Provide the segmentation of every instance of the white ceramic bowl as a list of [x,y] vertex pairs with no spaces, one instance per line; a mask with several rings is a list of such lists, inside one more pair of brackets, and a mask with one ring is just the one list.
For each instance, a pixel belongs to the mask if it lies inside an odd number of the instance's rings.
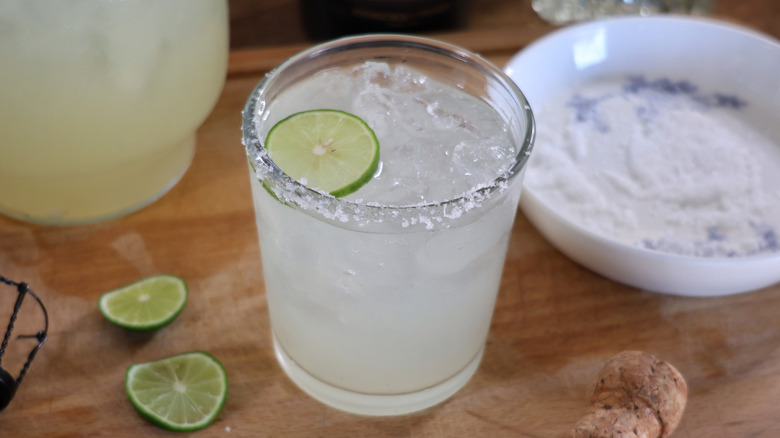
[[[504,71],[519,85],[534,110],[561,90],[586,81],[620,75],[637,75],[696,78],[697,85],[706,85],[737,94],[747,100],[758,99],[775,114],[780,114],[780,43],[775,39],[741,27],[709,19],[669,16],[615,18],[584,23],[560,29],[534,42],[510,60]],[[688,257],[647,250],[603,237],[563,217],[526,185],[521,204],[522,211],[544,236],[563,253],[580,264],[606,277],[644,290],[686,296],[719,296],[755,290],[780,282],[780,252],[747,257],[723,258]]]

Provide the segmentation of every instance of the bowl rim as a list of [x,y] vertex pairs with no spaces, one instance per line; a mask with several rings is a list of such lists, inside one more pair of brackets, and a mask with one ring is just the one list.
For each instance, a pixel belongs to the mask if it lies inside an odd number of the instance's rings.
[[657,25],[671,23],[678,25],[688,25],[701,26],[721,31],[732,32],[757,39],[776,46],[780,50],[780,39],[740,23],[710,17],[673,14],[642,16],[628,15],[603,17],[587,21],[567,25],[550,32],[533,41],[514,54],[506,64],[504,70],[508,77],[507,67],[523,57],[531,50],[538,50],[537,48],[573,33],[577,33],[588,28],[619,25],[636,22],[645,25]]

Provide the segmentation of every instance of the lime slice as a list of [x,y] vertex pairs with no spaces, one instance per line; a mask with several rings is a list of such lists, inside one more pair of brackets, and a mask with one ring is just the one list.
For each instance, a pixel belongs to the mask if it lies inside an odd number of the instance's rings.
[[292,178],[302,182],[310,187],[327,192],[336,197],[342,197],[354,192],[371,180],[378,168],[379,156],[379,143],[373,131],[363,120],[351,114],[336,110],[312,110],[294,114],[278,122],[269,132],[265,145],[269,155],[279,168]]
[[201,429],[212,423],[220,411],[227,397],[228,387],[227,373],[222,365],[216,358],[205,352],[196,351],[176,355],[155,361],[131,365],[126,373],[125,388],[130,401],[139,414],[151,423],[168,430],[179,431],[191,431]]
[[104,293],[100,298],[98,304],[100,310],[106,319],[119,326],[130,330],[145,331],[157,329],[168,324],[180,314],[186,303],[188,296],[188,289],[184,279],[171,275],[159,275],[146,278],[114,290]]

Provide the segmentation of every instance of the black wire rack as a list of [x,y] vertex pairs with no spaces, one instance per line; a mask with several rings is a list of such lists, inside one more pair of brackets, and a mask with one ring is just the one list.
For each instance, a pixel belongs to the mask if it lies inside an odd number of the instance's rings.
[[42,301],[30,288],[26,282],[17,283],[0,275],[0,282],[16,289],[17,295],[9,322],[0,345],[0,365],[2,365],[2,361],[9,343],[14,327],[19,315],[24,300],[28,295],[34,299],[39,305],[43,313],[44,323],[44,328],[33,334],[28,334],[18,335],[16,339],[29,338],[35,338],[37,342],[28,355],[26,360],[17,378],[15,378],[0,366],[0,411],[4,410],[9,403],[27,373],[34,358],[47,339],[48,327],[48,313]]

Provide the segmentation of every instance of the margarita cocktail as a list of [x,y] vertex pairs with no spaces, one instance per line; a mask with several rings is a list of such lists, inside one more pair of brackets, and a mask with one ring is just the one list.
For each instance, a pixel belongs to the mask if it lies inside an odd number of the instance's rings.
[[35,222],[61,224],[90,222],[126,213],[152,202],[174,185],[187,169],[194,155],[196,129],[209,113],[224,85],[228,46],[228,21],[226,0],[137,0],[131,1],[85,0],[53,1],[29,0],[3,0],[0,4],[0,156],[0,213]]
[[[293,57],[269,74],[252,93],[244,112],[244,140],[248,155],[274,345],[278,360],[293,381],[316,399],[342,410],[369,415],[395,415],[423,409],[447,399],[468,381],[480,364],[500,281],[509,237],[521,190],[521,179],[533,138],[533,118],[523,94],[495,67],[476,55],[445,43],[408,36],[362,36],[330,42]],[[308,178],[293,179],[269,155],[272,128],[309,113],[344,124],[342,113],[353,115],[372,129],[378,143],[379,161],[363,186],[340,199],[308,186]],[[326,147],[340,148],[335,133],[312,148],[313,155],[321,155]]]

